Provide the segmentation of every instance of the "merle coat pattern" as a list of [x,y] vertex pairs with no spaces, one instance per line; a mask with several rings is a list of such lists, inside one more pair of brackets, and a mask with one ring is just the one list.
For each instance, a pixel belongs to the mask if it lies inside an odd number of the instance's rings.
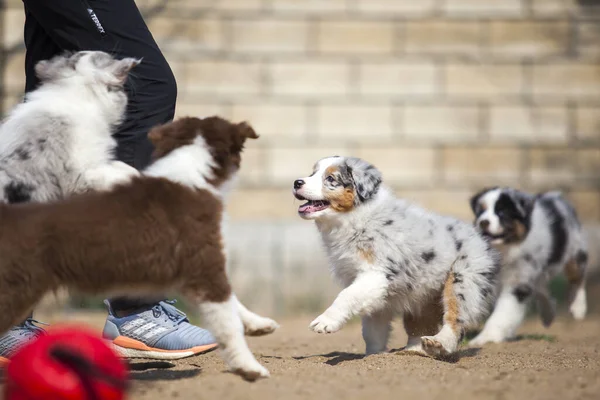
[[583,319],[587,311],[585,285],[585,272],[587,264],[587,246],[574,208],[557,192],[550,192],[533,195],[510,188],[500,188],[496,187],[483,190],[472,197],[471,206],[475,216],[475,224],[481,233],[502,255],[502,262],[500,288],[501,292],[492,314],[486,323],[482,332],[471,341],[471,345],[481,345],[488,342],[501,342],[513,337],[524,318],[529,303],[534,299],[544,325],[549,326],[553,321],[555,314],[555,302],[551,297],[548,290],[549,280],[563,272],[569,282],[570,313],[577,319]]
[[381,173],[372,165],[361,159],[342,157],[328,157],[317,162],[311,175],[294,181],[294,194],[299,200],[308,201],[297,210],[302,218],[314,220],[324,243],[333,273],[344,288],[329,308],[309,325],[316,333],[332,333],[338,331],[352,316],[361,315],[367,355],[386,350],[392,318],[401,313],[409,338],[406,350],[437,356],[445,356],[457,351],[464,328],[479,323],[488,312],[495,295],[494,289],[498,263],[497,255],[477,233],[473,227],[456,219],[435,214],[407,201],[395,197],[389,189],[383,185]]
[[131,58],[116,60],[108,54],[96,51],[72,53],[67,53],[46,61],[40,61],[36,66],[36,72],[41,81],[41,86],[26,95],[25,101],[14,108],[0,127],[0,202],[17,203],[30,201],[43,202],[90,190],[103,190],[139,174],[136,170],[121,162],[112,160],[116,143],[112,136],[113,129],[121,122],[128,101],[123,88],[129,70],[139,63]]

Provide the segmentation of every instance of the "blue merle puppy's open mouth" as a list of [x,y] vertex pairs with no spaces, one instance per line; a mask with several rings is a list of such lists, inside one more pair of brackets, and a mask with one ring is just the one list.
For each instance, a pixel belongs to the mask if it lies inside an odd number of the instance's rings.
[[298,209],[298,213],[305,215],[324,210],[329,207],[330,203],[324,200],[309,200],[300,195],[296,194],[295,193],[295,197],[299,200],[306,200],[307,202],[301,205]]
[[486,239],[491,241],[495,240],[499,240],[504,239],[505,235],[504,233],[502,234],[500,234],[494,235],[486,231],[480,233]]

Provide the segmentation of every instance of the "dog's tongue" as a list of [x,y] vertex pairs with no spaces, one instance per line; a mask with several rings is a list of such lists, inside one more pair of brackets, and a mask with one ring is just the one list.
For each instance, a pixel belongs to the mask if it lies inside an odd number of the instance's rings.
[[298,210],[299,213],[310,213],[322,210],[326,208],[327,208],[328,204],[322,201],[310,201],[300,206]]
[[299,207],[298,212],[303,213],[307,213],[314,212],[316,208],[311,202],[309,202],[304,204]]

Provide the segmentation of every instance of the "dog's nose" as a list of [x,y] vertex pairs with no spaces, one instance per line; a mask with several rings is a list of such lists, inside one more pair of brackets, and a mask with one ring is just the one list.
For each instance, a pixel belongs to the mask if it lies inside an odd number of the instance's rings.
[[481,220],[479,223],[479,225],[482,230],[486,230],[489,226],[490,224],[489,220]]
[[294,189],[298,189],[302,187],[305,183],[305,181],[301,179],[299,179],[294,181]]

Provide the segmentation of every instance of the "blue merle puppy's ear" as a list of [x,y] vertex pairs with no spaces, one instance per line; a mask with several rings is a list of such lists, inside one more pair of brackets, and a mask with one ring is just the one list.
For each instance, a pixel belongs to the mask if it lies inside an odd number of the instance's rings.
[[354,187],[359,198],[360,202],[371,199],[377,192],[382,181],[382,175],[380,171],[368,162],[358,158],[348,158],[345,162],[346,167],[348,172],[351,176],[354,183]]
[[43,82],[56,80],[65,77],[75,69],[69,65],[69,59],[72,53],[66,52],[64,54],[58,55],[48,60],[41,60],[35,64],[34,69],[36,76]]
[[85,53],[84,51],[76,52],[68,52],[68,51],[63,53],[63,55],[67,60],[67,64],[71,69],[75,70],[78,62],[82,58]]
[[129,58],[125,58],[120,60],[115,61],[112,67],[112,72],[115,77],[120,81],[118,82],[124,83],[127,79],[129,72],[134,68],[139,65],[142,61],[141,59]]
[[470,206],[474,214],[477,214],[477,206],[480,198],[485,194],[491,190],[497,189],[497,187],[486,187],[478,192],[470,198]]
[[514,189],[509,189],[508,194],[515,205],[518,212],[524,217],[530,215],[533,210],[535,203],[536,197],[530,194]]

